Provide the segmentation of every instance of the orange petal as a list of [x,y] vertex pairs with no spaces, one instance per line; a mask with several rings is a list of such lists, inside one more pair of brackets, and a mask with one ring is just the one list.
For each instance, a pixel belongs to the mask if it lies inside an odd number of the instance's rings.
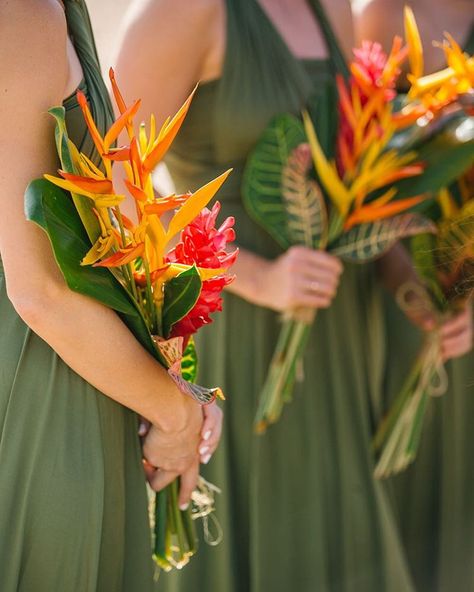
[[141,104],[141,100],[138,100],[126,110],[120,116],[113,124],[107,132],[104,139],[104,152],[107,153],[110,147],[115,141],[118,137],[126,125],[131,125],[132,119],[136,114]]
[[59,169],[59,174],[66,180],[71,182],[78,187],[94,194],[104,194],[108,195],[114,193],[112,181],[108,179],[97,179],[75,175]]
[[173,196],[173,197],[161,199],[152,204],[145,205],[144,210],[147,214],[154,214],[161,215],[166,212],[176,208],[186,202],[189,196]]
[[165,128],[161,130],[155,145],[146,158],[143,164],[144,168],[147,172],[151,172],[162,159],[168,150],[176,136],[184,121],[197,88],[197,85],[190,95],[171,121],[167,124]]
[[104,147],[104,142],[102,137],[94,121],[88,105],[87,99],[82,91],[78,90],[77,93],[77,99],[81,109],[87,126],[94,143],[100,155],[105,152]]
[[119,267],[127,264],[139,257],[143,254],[144,250],[144,243],[140,243],[137,245],[123,249],[122,249],[115,253],[113,255],[102,261],[94,264],[94,267]]
[[369,204],[352,213],[347,219],[344,226],[344,230],[348,230],[354,226],[360,224],[384,219],[398,214],[418,204],[427,197],[423,195],[395,201],[380,207],[374,207],[373,205]]
[[354,129],[356,125],[356,120],[351,100],[343,77],[338,74],[336,78],[338,92],[340,105],[352,129]]
[[102,154],[102,157],[114,161],[120,161],[122,162],[130,160],[131,156],[129,147],[121,147],[123,148],[109,149],[108,154]]
[[144,190],[137,186],[133,184],[127,179],[125,179],[124,182],[127,188],[134,199],[141,202],[146,202],[148,199],[148,197]]

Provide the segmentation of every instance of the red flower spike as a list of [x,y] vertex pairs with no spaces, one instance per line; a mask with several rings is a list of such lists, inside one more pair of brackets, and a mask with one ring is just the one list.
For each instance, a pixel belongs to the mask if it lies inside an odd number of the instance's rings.
[[[227,218],[219,228],[215,227],[217,217],[220,210],[220,205],[217,201],[211,210],[206,208],[183,230],[180,241],[168,255],[168,261],[190,265],[194,264],[201,268],[228,269],[236,260],[238,249],[231,252],[226,251],[227,245],[235,240],[235,233],[233,227],[234,222],[233,218]],[[222,298],[220,294],[225,287],[232,282],[233,277],[226,275],[222,275],[203,282],[201,293],[197,303],[187,316],[173,327],[172,336],[182,336],[186,337],[194,333],[202,326],[213,321],[209,315],[222,309]]]

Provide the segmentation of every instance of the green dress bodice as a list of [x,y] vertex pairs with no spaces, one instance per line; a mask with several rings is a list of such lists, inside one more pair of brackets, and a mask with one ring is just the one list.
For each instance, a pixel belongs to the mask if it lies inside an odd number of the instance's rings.
[[[3,592],[146,592],[152,589],[153,580],[146,494],[135,415],[96,390],[68,367],[46,343],[26,326],[17,314],[7,296],[3,271],[0,263],[0,587]],[[65,7],[69,31],[85,75],[80,87],[88,98],[96,123],[103,132],[112,122],[112,110],[99,69],[87,10],[82,0],[66,0]],[[98,159],[74,93],[64,101],[69,136],[86,155]]]

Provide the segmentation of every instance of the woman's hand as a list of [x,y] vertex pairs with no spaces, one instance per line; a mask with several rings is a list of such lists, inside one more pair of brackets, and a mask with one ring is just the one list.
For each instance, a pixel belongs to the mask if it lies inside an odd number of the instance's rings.
[[279,311],[287,311],[302,308],[328,308],[336,295],[343,267],[339,259],[323,251],[314,250],[301,246],[295,246],[273,261],[264,263],[259,273],[256,273],[254,303]]
[[441,331],[442,357],[445,361],[451,359],[460,357],[472,350],[473,344],[473,319],[472,306],[468,305],[463,311],[443,324]]
[[184,510],[188,505],[191,495],[196,486],[199,473],[199,448],[202,437],[203,419],[202,407],[185,395],[186,421],[180,430],[167,431],[155,425],[151,426],[143,442],[144,465],[148,481],[155,491],[160,491],[180,475],[181,483],[179,498],[179,507]]
[[[473,314],[471,302],[459,313],[442,324],[440,331],[442,357],[444,361],[451,359],[460,357],[468,353],[473,347]],[[407,313],[408,318],[423,331],[428,332],[436,329],[436,321],[433,315],[429,311],[423,312],[419,312],[411,313]]]
[[201,432],[202,440],[199,446],[199,451],[201,463],[206,464],[209,462],[217,447],[222,433],[223,413],[218,404],[214,402],[203,407],[204,421]]

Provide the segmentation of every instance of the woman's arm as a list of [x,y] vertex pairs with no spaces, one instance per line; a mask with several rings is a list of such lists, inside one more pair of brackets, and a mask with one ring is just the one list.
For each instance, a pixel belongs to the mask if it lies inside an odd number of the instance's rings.
[[61,104],[68,78],[68,64],[66,54],[66,25],[63,12],[54,0],[17,0],[0,4],[0,126],[2,137],[0,144],[0,251],[3,262],[9,298],[22,319],[55,350],[68,365],[86,380],[108,396],[147,418],[160,429],[164,454],[155,453],[153,461],[172,475],[183,472],[192,465],[195,472],[202,413],[200,407],[178,390],[165,371],[139,344],[114,312],[93,300],[69,290],[55,262],[49,241],[43,231],[24,218],[23,195],[28,182],[47,171],[54,172],[56,165],[53,121],[46,111],[51,105]]

